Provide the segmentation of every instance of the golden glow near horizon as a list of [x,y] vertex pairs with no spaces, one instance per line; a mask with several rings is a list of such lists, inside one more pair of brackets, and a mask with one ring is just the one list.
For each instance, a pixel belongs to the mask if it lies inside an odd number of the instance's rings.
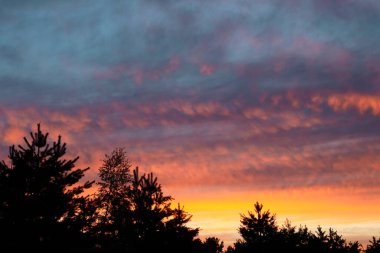
[[232,245],[235,240],[239,238],[238,229],[240,222],[240,214],[245,214],[253,209],[253,204],[257,201],[264,204],[264,209],[276,214],[278,226],[283,225],[286,219],[290,220],[293,226],[306,225],[310,230],[314,231],[320,225],[324,230],[328,230],[330,227],[336,230],[348,240],[357,240],[365,246],[371,238],[380,234],[380,218],[377,216],[380,211],[379,199],[376,195],[363,197],[362,193],[355,191],[336,189],[294,189],[292,190],[254,191],[238,191],[226,192],[214,195],[206,192],[192,196],[185,194],[181,191],[177,194],[185,208],[193,217],[191,222],[191,226],[201,228],[200,237],[216,236],[224,240],[226,246]]

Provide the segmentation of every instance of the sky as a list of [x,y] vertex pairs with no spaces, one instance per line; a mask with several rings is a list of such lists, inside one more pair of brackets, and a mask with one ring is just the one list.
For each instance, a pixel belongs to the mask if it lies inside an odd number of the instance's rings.
[[288,218],[295,225],[305,224],[314,229],[319,225],[326,229],[332,227],[349,239],[366,243],[373,235],[380,236],[380,131],[380,2],[376,0],[170,0],[86,1],[81,0],[43,1],[0,0],[0,156],[6,160],[9,145],[22,143],[22,139],[41,122],[42,129],[49,132],[53,141],[60,134],[68,145],[69,158],[80,154],[79,166],[92,168],[85,177],[95,179],[103,157],[117,147],[124,147],[133,165],[147,172],[153,171],[163,186],[164,192],[171,195],[193,215],[192,226],[201,228],[200,236],[219,236],[229,245],[238,238],[239,215],[253,209],[253,204],[258,201],[277,215],[279,226]]

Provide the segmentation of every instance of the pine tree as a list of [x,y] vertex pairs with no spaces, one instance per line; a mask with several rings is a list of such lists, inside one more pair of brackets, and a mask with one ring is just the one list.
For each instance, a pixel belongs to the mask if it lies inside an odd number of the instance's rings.
[[[223,241],[220,241],[220,239],[215,237],[208,237],[202,242],[201,243],[199,249],[195,252],[200,253],[223,253],[224,243]],[[232,250],[231,248],[230,250]]]
[[11,146],[9,150],[9,164],[4,161],[0,164],[0,224],[2,245],[16,248],[21,246],[32,248],[66,247],[72,243],[64,240],[75,233],[80,233],[83,227],[78,227],[76,215],[81,211],[81,202],[85,201],[85,197],[81,196],[84,190],[91,187],[92,182],[78,183],[88,169],[76,169],[75,164],[80,157],[68,160],[64,159],[66,151],[66,144],[61,142],[61,135],[57,141],[49,145],[48,140],[48,133],[43,134],[38,123],[36,133],[30,133],[30,139],[24,137],[25,145]]
[[137,167],[133,172],[132,188],[129,192],[129,198],[131,202],[132,214],[133,212],[134,235],[137,248],[144,248],[149,247],[153,244],[159,243],[158,239],[164,230],[164,219],[171,216],[173,213],[172,209],[170,208],[172,197],[164,195],[161,189],[161,185],[157,182],[157,177],[153,177],[153,173],[139,175],[139,171]]
[[269,210],[263,212],[263,205],[257,202],[254,205],[254,212],[248,212],[248,215],[241,215],[241,225],[239,229],[239,232],[245,241],[249,243],[261,242],[265,242],[270,240],[277,232],[278,228],[276,224],[276,216],[271,214]]
[[250,252],[252,251],[260,253],[261,252],[275,252],[279,250],[280,240],[279,234],[278,232],[279,230],[276,224],[276,216],[269,211],[263,211],[263,205],[257,202],[254,204],[254,208],[253,212],[248,211],[248,215],[241,214],[241,225],[239,228],[239,232],[243,239],[243,240],[238,239],[234,245],[235,252],[240,253]]
[[173,198],[164,194],[162,188],[157,179],[152,173],[140,175],[137,167],[133,172],[133,176],[132,187],[129,193],[133,217],[134,231],[134,235],[133,248],[138,252],[165,252],[169,253],[174,252],[193,252],[195,247],[194,238],[198,235],[199,229],[191,229],[185,225],[191,220],[191,216],[186,213],[179,205],[174,209],[171,207]]
[[368,241],[371,243],[368,244],[365,252],[368,253],[380,253],[380,238],[378,239],[375,238],[377,237],[372,237],[372,240]]

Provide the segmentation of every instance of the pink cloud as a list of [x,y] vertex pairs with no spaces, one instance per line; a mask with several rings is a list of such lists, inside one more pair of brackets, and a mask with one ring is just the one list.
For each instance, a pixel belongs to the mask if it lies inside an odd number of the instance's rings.
[[21,141],[24,136],[26,136],[24,129],[21,129],[17,127],[13,127],[15,128],[7,128],[7,129],[3,131],[3,141],[8,145],[12,145]]
[[200,67],[200,72],[201,74],[206,76],[208,75],[212,75],[214,73],[215,69],[216,68],[212,65],[208,64],[202,64]]

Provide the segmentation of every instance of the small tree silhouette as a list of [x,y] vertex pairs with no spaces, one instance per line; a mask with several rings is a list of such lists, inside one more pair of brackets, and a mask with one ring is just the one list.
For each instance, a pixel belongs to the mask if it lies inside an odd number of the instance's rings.
[[243,239],[246,244],[252,247],[262,248],[266,248],[275,238],[278,228],[276,224],[276,215],[271,214],[269,210],[263,212],[263,205],[257,202],[254,205],[254,211],[252,212],[249,211],[247,216],[243,214],[241,216],[241,225],[239,231]]
[[77,214],[81,212],[86,197],[81,196],[84,190],[91,187],[92,182],[78,183],[87,169],[75,169],[75,164],[79,157],[67,160],[63,158],[66,152],[66,144],[61,142],[61,135],[57,141],[49,145],[48,140],[48,133],[43,134],[38,123],[36,133],[30,133],[31,140],[24,137],[25,145],[11,146],[9,150],[10,166],[4,160],[0,165],[0,226],[3,244],[16,249],[20,247],[39,248],[59,247],[64,248],[68,245],[65,239],[72,238],[74,234],[78,236],[85,225],[77,223],[78,219]]
[[[273,213],[272,215],[269,210],[263,212],[263,205],[257,202],[254,204],[254,208],[253,212],[248,211],[248,215],[241,214],[241,225],[239,228],[239,232],[243,239],[244,240],[238,240],[234,245],[234,251],[239,253],[242,252],[271,252],[276,249],[275,247],[279,245],[278,227],[276,224],[276,217]],[[232,251],[231,247],[228,251]]]
[[224,242],[222,241],[219,240],[221,239],[214,237],[208,237],[202,242],[200,242],[200,244],[199,249],[195,252],[204,253],[222,253],[223,251],[224,246]]
[[365,252],[368,253],[380,253],[380,238],[378,239],[375,238],[377,237],[372,237],[372,241],[370,240]]
[[263,211],[263,205],[256,202],[254,205],[254,212],[248,212],[248,215],[241,215],[241,224],[239,231],[243,239],[240,239],[235,242],[234,247],[228,247],[226,252],[230,253],[267,252],[282,252],[305,253],[319,253],[323,252],[330,253],[359,253],[361,250],[361,245],[357,242],[348,242],[332,228],[327,233],[319,226],[315,234],[309,231],[306,226],[301,226],[297,229],[287,220],[284,225],[280,228],[276,225],[276,218],[269,211]]
[[344,253],[359,253],[361,250],[361,245],[357,241],[348,243],[342,236],[337,233],[337,231],[331,228],[327,232],[322,230],[322,229],[319,225],[315,234],[311,234],[309,238],[308,247],[308,252],[321,252]]
[[285,223],[280,229],[278,233],[279,233],[280,243],[282,248],[284,252],[291,252],[295,253],[300,252],[306,252],[308,247],[309,239],[312,234],[306,226],[299,226],[298,229],[294,226],[292,226],[290,220],[286,219]]

